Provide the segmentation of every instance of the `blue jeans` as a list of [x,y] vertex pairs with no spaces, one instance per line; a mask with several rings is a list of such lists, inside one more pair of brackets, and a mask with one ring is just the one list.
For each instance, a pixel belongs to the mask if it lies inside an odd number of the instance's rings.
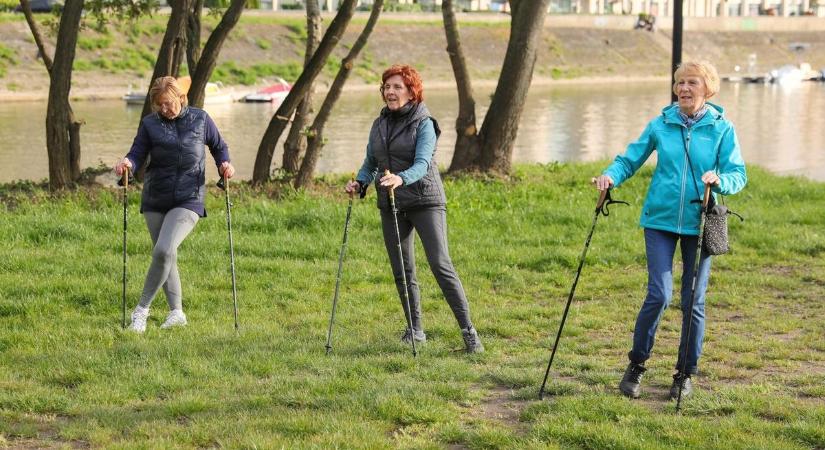
[[681,235],[665,231],[645,228],[644,232],[648,271],[648,288],[647,295],[638,315],[634,332],[633,347],[629,355],[630,362],[642,364],[649,358],[654,344],[656,331],[662,315],[671,301],[673,280],[672,269],[676,243],[680,242],[683,266],[681,294],[682,323],[680,345],[676,369],[682,371],[686,345],[687,347],[687,364],[684,371],[694,375],[698,370],[698,360],[701,353],[704,330],[704,321],[705,293],[708,282],[712,257],[703,251],[701,255],[689,337],[687,336],[694,269],[698,240],[698,236]]

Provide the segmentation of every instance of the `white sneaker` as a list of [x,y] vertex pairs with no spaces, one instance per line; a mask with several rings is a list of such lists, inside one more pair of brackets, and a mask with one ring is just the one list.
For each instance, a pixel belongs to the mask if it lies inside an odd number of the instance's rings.
[[131,323],[129,327],[129,330],[139,333],[145,332],[146,328],[147,321],[149,314],[149,308],[144,308],[138,305],[134,310],[131,315]]
[[188,323],[185,315],[182,310],[178,309],[174,310],[170,311],[165,321],[161,326],[162,329],[166,329],[177,326],[184,326]]

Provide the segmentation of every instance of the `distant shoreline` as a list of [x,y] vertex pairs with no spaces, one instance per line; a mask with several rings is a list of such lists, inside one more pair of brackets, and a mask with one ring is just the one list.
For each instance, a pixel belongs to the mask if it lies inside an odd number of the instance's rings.
[[[531,86],[558,86],[598,84],[621,81],[627,83],[659,82],[668,81],[669,77],[659,76],[617,76],[613,77],[599,76],[585,76],[585,77],[565,79],[554,79],[546,77],[534,77]],[[121,99],[126,92],[122,89],[107,89],[73,88],[70,97],[72,101],[104,101]],[[0,102],[39,102],[48,100],[48,90],[18,92],[0,91]],[[344,92],[360,92],[375,89],[376,85],[361,83],[351,83],[344,86]],[[455,88],[455,83],[448,81],[425,82],[425,88],[441,90]],[[473,87],[478,88],[494,88],[499,80],[482,79],[484,80],[473,80]],[[258,88],[254,86],[235,85],[226,87],[226,89],[240,94],[254,91]],[[327,91],[327,86],[322,83],[316,87],[316,92],[322,94]]]

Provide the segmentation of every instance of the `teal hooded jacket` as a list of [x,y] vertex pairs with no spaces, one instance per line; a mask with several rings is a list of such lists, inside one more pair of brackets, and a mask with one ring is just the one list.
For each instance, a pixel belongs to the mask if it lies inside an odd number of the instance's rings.
[[657,154],[657,162],[641,214],[640,223],[641,227],[667,231],[683,235],[699,235],[700,204],[694,201],[701,198],[704,188],[701,177],[706,171],[715,171],[720,179],[719,185],[711,188],[715,194],[731,195],[739,192],[747,183],[746,169],[740,151],[740,146],[732,123],[725,119],[723,107],[708,102],[706,115],[688,129],[679,116],[679,107],[675,103],[663,109],[661,114],[649,123],[639,138],[628,146],[625,153],[616,157],[614,162],[602,173],[611,177],[616,188],[634,175],[655,150]]

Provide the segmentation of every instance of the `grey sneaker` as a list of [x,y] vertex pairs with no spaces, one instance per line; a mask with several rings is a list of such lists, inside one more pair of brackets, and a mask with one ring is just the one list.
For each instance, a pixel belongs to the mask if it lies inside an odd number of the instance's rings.
[[407,344],[411,344],[411,339],[414,338],[416,343],[426,342],[426,335],[423,330],[415,330],[412,334],[409,328],[406,328],[400,339],[403,343]]
[[620,391],[626,396],[632,398],[638,398],[640,394],[640,385],[642,376],[647,369],[643,365],[630,362],[619,385]]
[[692,389],[691,375],[678,372],[673,375],[673,381],[672,385],[670,389],[670,398],[674,400],[678,399],[679,393],[680,383],[682,390],[682,398],[688,397],[692,393],[693,387]]
[[485,351],[476,330],[472,327],[461,330],[463,338],[465,345],[465,353],[481,353]]

